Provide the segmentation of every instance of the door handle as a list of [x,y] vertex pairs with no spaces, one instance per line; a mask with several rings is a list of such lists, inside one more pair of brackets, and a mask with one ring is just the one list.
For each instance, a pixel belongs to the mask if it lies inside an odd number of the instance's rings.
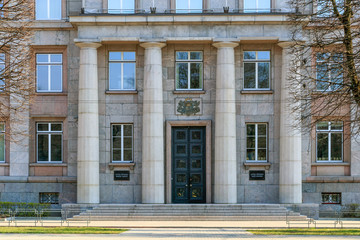
[[192,187],[192,184],[190,184],[190,187]]

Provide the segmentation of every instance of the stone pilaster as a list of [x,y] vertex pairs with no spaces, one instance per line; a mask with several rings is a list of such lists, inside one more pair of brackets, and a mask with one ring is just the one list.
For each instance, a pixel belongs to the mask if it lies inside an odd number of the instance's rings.
[[235,84],[235,65],[234,48],[239,44],[230,42],[219,42],[212,45],[217,48],[216,92],[215,126],[215,164],[214,168],[215,172],[214,181],[214,203],[236,203],[237,199],[236,152],[236,107]]
[[164,181],[164,128],[163,105],[162,67],[162,53],[161,49],[166,45],[165,43],[151,42],[140,44],[141,47],[145,48],[144,73],[143,115],[142,148],[142,203],[164,203],[165,200],[164,195],[165,186]]
[[77,169],[77,203],[96,204],[100,202],[99,197],[99,130],[98,97],[98,82],[97,49],[102,44],[91,42],[82,42],[77,44],[80,48],[80,61],[79,84],[78,117],[78,124]]
[[280,163],[279,196],[280,203],[302,203],[302,176],[301,153],[302,148],[301,135],[301,126],[294,127],[301,123],[297,122],[300,118],[301,114],[299,106],[300,102],[295,102],[291,100],[290,90],[288,81],[289,67],[291,63],[291,56],[289,53],[289,48],[294,45],[290,42],[278,43],[278,45],[283,48],[282,55],[282,66],[281,89],[280,123]]

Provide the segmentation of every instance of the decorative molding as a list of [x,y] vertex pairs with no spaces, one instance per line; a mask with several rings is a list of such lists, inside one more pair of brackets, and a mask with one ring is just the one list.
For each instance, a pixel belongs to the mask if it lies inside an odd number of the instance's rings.
[[267,162],[244,162],[244,166],[246,170],[249,170],[251,168],[256,168],[254,167],[260,168],[258,167],[265,168],[267,170],[269,170],[271,166],[271,163]]
[[109,163],[109,168],[110,170],[114,170],[116,168],[128,168],[132,170],[133,170],[136,164],[133,162],[128,163],[112,162],[113,163]]
[[195,115],[202,115],[202,99],[200,98],[194,98],[189,97],[185,98],[176,98],[175,101],[175,107],[176,111],[175,114],[178,115],[184,115],[188,116]]

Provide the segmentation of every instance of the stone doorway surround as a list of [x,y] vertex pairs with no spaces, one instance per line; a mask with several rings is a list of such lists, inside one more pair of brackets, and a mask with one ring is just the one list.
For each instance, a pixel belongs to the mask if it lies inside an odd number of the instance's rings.
[[166,187],[165,191],[166,201],[167,205],[172,203],[171,197],[172,191],[171,181],[172,175],[172,154],[171,150],[172,136],[172,127],[176,127],[181,126],[181,127],[194,126],[205,126],[206,128],[205,133],[206,131],[206,137],[205,141],[206,147],[206,167],[205,171],[206,175],[206,203],[209,204],[212,202],[212,198],[211,185],[212,185],[211,178],[212,174],[211,173],[211,151],[212,147],[211,142],[211,120],[201,120],[179,121],[174,121],[168,120],[170,121],[166,121],[166,170],[165,168],[166,174]]

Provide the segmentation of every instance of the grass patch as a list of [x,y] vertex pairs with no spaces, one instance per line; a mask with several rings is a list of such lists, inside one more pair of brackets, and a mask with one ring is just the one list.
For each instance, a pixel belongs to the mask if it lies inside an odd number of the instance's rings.
[[0,233],[6,233],[27,234],[118,234],[127,231],[126,229],[112,228],[89,227],[88,227],[0,227]]
[[356,236],[360,235],[360,229],[313,229],[309,228],[311,229],[280,229],[260,230],[246,230],[256,235],[330,235],[351,236]]

